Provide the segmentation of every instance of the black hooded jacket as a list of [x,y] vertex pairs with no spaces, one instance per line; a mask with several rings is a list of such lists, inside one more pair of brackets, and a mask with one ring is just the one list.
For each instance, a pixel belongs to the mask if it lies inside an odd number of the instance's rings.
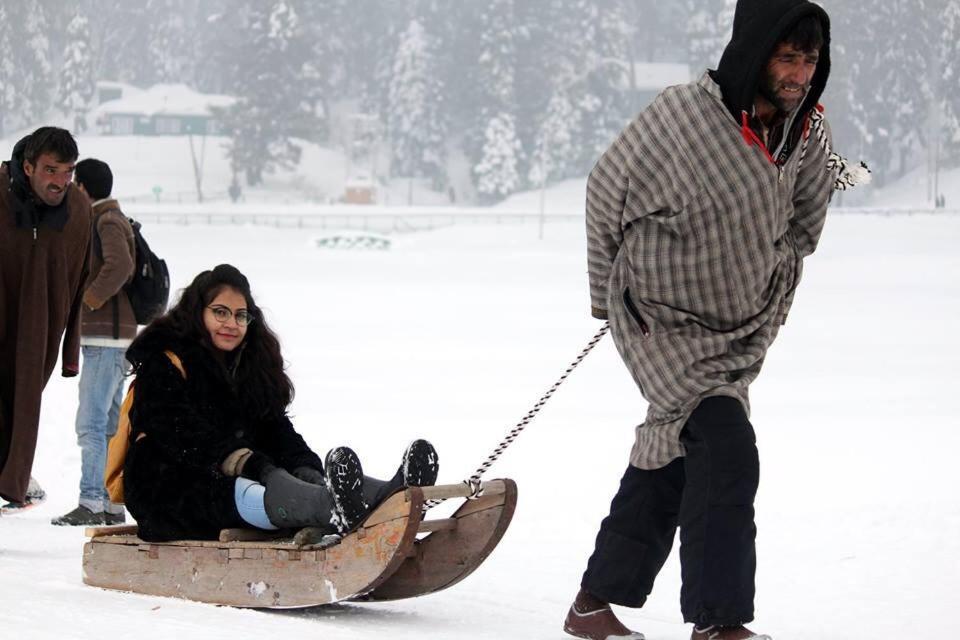
[[[244,527],[234,503],[235,478],[223,474],[220,465],[231,452],[249,447],[261,462],[265,460],[290,471],[305,465],[322,471],[322,462],[298,434],[285,414],[257,416],[243,406],[241,389],[236,389],[227,369],[204,344],[180,338],[173,330],[155,325],[146,328],[126,353],[136,372],[134,400],[130,413],[131,439],[124,467],[124,490],[127,507],[138,522],[140,538],[153,541],[190,538],[215,539],[221,528]],[[185,379],[163,352],[170,350],[180,358],[185,371]],[[258,472],[250,472],[252,457],[244,468],[243,475],[258,481]]]
[[65,227],[69,217],[69,210],[66,196],[58,206],[47,205],[35,197],[28,178],[23,169],[24,152],[30,136],[25,136],[14,147],[10,161],[5,162],[10,178],[10,191],[13,196],[11,202],[17,228],[36,228],[42,224],[57,231],[62,231]]
[[810,89],[795,119],[795,127],[801,127],[806,114],[816,106],[825,88],[830,72],[830,22],[826,12],[818,5],[806,0],[739,0],[736,7],[732,39],[724,51],[717,69],[710,74],[720,86],[725,104],[737,123],[741,124],[743,113],[752,114],[754,102],[770,57],[778,43],[786,37],[799,20],[811,15],[817,17],[822,25],[824,41]]

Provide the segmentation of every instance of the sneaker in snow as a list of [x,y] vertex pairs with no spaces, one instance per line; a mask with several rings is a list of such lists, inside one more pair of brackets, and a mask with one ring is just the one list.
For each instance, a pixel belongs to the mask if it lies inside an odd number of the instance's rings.
[[103,513],[104,517],[104,525],[118,525],[125,524],[125,512],[113,513],[106,511]]
[[703,628],[699,628],[695,627],[691,636],[691,640],[773,640],[770,636],[763,634],[755,634],[741,625],[735,626],[717,626],[716,625]]
[[343,535],[355,528],[360,523],[367,513],[367,508],[363,498],[363,473],[361,463],[355,452],[347,447],[336,447],[327,453],[324,466],[328,488],[333,498],[336,510],[340,520],[337,524],[337,529]]
[[0,512],[11,514],[24,511],[39,505],[45,501],[46,493],[35,479],[31,475],[24,500],[21,502],[10,501],[0,506]]
[[106,516],[105,512],[94,512],[84,506],[80,505],[73,510],[59,517],[51,519],[51,524],[58,526],[98,526],[107,524]]
[[438,455],[433,445],[428,441],[421,439],[417,439],[410,444],[404,454],[402,469],[404,484],[408,486],[433,486],[437,480],[439,465]]
[[641,633],[632,631],[620,622],[609,606],[585,612],[578,611],[575,604],[570,608],[563,626],[564,631],[573,636],[590,640],[644,640],[645,636]]

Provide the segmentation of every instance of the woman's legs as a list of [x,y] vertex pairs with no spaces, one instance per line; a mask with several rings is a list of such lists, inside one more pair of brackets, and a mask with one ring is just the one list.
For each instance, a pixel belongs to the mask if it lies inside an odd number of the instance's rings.
[[274,530],[278,529],[269,521],[264,505],[265,486],[248,479],[237,477],[235,483],[235,500],[238,512],[244,521],[254,527],[265,530]]

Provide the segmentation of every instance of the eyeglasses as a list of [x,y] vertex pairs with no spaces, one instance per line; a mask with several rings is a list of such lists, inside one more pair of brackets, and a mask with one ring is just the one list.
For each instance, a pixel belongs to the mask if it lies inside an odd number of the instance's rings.
[[237,325],[244,327],[249,325],[255,318],[252,314],[245,310],[241,310],[234,312],[226,306],[218,305],[209,305],[208,307],[211,311],[216,321],[221,323],[225,323],[229,321],[231,317],[235,318]]

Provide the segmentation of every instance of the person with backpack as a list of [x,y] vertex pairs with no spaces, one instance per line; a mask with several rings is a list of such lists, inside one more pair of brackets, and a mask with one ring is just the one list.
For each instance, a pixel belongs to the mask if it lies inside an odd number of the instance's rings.
[[74,179],[77,188],[92,200],[93,234],[89,276],[83,294],[81,340],[82,363],[79,384],[79,403],[75,424],[78,444],[81,451],[81,471],[78,507],[50,521],[53,525],[72,526],[88,526],[124,523],[124,507],[110,501],[103,483],[108,441],[116,431],[127,369],[125,353],[137,332],[137,323],[125,287],[133,278],[136,257],[133,230],[116,199],[112,198],[113,177],[110,167],[103,161],[91,158],[77,162]]
[[129,433],[123,458],[122,491],[128,509],[137,522],[139,538],[152,542],[179,539],[216,539],[221,529],[252,527],[267,530],[314,526],[332,533],[345,533],[360,523],[370,509],[402,486],[435,484],[438,470],[437,453],[426,440],[415,440],[403,454],[401,465],[389,481],[365,477],[358,456],[347,447],[334,448],[322,462],[295,430],[286,412],[295,390],[285,371],[279,342],[254,299],[248,280],[236,267],[224,264],[200,273],[182,293],[178,303],[140,332],[126,353],[135,373],[128,398]]

